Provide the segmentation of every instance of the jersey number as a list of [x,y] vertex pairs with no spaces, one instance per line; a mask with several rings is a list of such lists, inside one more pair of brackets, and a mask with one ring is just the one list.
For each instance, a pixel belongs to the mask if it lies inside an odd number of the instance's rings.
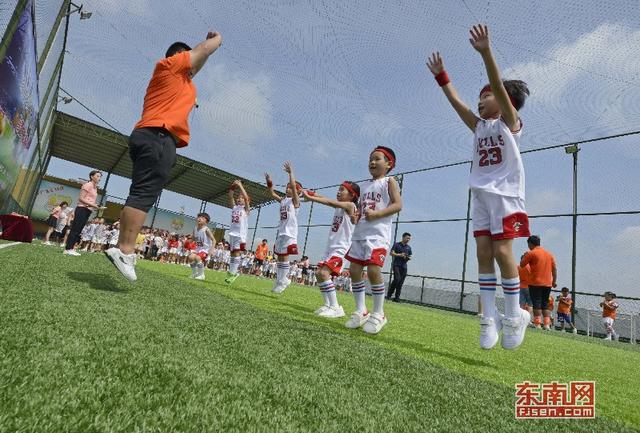
[[280,220],[287,220],[288,218],[288,213],[285,209],[285,211],[281,211],[280,214]]
[[338,231],[343,220],[343,217],[335,217],[332,226],[332,232],[338,232]]
[[501,148],[497,147],[486,149],[480,149],[479,152],[480,157],[479,164],[480,167],[483,167],[491,165],[499,165],[502,161],[502,157]]
[[239,223],[240,223],[240,217],[237,215],[232,215],[232,223],[236,224]]

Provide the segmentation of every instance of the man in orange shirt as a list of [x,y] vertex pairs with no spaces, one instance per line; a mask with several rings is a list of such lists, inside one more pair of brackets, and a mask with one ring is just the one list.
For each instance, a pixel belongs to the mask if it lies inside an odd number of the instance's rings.
[[[520,308],[527,310],[530,314],[533,318],[532,302],[529,290],[530,269],[528,265],[524,267],[518,266],[518,270],[520,282]],[[524,257],[524,253],[521,257],[521,261]]]
[[255,254],[255,274],[259,276],[261,273],[262,267],[267,256],[269,247],[267,239],[263,239],[261,243],[257,246]]
[[209,32],[204,40],[193,49],[183,42],[175,42],[169,47],[164,58],[157,62],[146,92],[141,120],[137,123],[129,139],[129,150],[133,164],[132,181],[128,197],[121,213],[120,220],[121,225],[118,246],[104,251],[107,256],[126,279],[132,282],[137,279],[135,272],[135,239],[145,221],[148,212],[169,180],[171,171],[176,161],[176,148],[187,146],[190,138],[188,117],[196,102],[196,89],[191,80],[203,66],[209,57],[221,46],[222,38],[218,32]]
[[533,235],[526,240],[530,251],[525,254],[521,261],[520,266],[524,267],[528,265],[530,269],[529,290],[533,305],[534,319],[534,325],[540,329],[542,315],[544,317],[544,330],[550,330],[551,317],[551,313],[548,309],[548,300],[550,295],[551,287],[556,287],[557,271],[555,260],[552,254],[545,250],[540,245],[540,237]]

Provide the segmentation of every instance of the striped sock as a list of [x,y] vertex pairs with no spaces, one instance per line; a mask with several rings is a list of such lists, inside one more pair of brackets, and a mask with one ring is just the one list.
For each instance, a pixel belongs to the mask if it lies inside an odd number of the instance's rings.
[[334,283],[330,280],[325,281],[319,284],[320,291],[323,297],[325,307],[326,306],[331,306],[330,297],[330,293],[333,293],[335,296],[335,288]]
[[495,296],[497,280],[495,273],[493,274],[479,274],[480,293],[482,309],[482,315],[485,317],[495,317],[497,314],[495,303]]
[[361,312],[361,313],[366,312],[365,295],[366,295],[365,290],[365,284],[363,280],[358,282],[352,282],[352,291],[354,298],[355,303],[356,311]]
[[374,307],[373,308],[373,312],[384,316],[383,306],[384,306],[385,295],[385,291],[384,282],[379,284],[372,284],[371,289],[372,287],[373,303]]
[[290,266],[289,262],[277,262],[277,276],[276,280],[278,283],[282,283],[286,280],[289,273]]
[[520,308],[519,304],[520,298],[519,296],[520,292],[520,282],[519,277],[508,279],[502,279],[502,285],[505,301],[505,318],[516,318],[520,317]]
[[239,257],[231,257],[230,260],[229,272],[232,274],[236,274],[240,263]]

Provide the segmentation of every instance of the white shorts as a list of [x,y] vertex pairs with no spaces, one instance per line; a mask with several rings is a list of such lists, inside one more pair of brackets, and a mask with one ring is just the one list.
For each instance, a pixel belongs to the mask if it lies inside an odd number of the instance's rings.
[[605,328],[606,329],[610,327],[613,327],[614,319],[610,317],[603,317],[602,319],[603,325]]
[[492,240],[512,239],[522,237],[527,237],[530,235],[528,217],[526,213],[524,199],[517,197],[504,196],[481,190],[472,189],[472,202],[473,210],[472,214],[474,237],[485,236],[491,236]]
[[359,264],[363,266],[371,265],[384,266],[384,263],[389,250],[389,242],[381,239],[369,239],[365,240],[354,240],[345,256],[348,261]]
[[297,240],[298,239],[287,236],[277,236],[274,248],[274,253],[278,255],[298,255]]
[[170,248],[169,250],[169,254],[178,254],[178,249],[176,248]]
[[239,251],[243,252],[246,251],[246,241],[243,241],[241,237],[238,237],[230,235],[229,237],[230,251],[235,252]]

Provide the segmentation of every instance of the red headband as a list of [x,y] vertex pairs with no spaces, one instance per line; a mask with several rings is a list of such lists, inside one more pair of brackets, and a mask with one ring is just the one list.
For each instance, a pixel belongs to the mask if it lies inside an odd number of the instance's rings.
[[340,185],[342,186],[350,192],[354,198],[358,199],[359,197],[359,195],[349,183],[345,181]]
[[297,191],[301,191],[303,188],[301,183],[297,181],[296,182],[296,189]]
[[389,151],[385,149],[380,147],[376,147],[371,153],[373,153],[377,151],[383,153],[383,154],[391,164],[391,168],[392,170],[395,166],[395,158]]
[[[480,96],[481,98],[483,94],[488,92],[492,92],[490,85],[487,85],[483,87],[480,92]],[[515,108],[515,102],[511,95],[508,95],[510,101],[513,107],[514,106]]]

